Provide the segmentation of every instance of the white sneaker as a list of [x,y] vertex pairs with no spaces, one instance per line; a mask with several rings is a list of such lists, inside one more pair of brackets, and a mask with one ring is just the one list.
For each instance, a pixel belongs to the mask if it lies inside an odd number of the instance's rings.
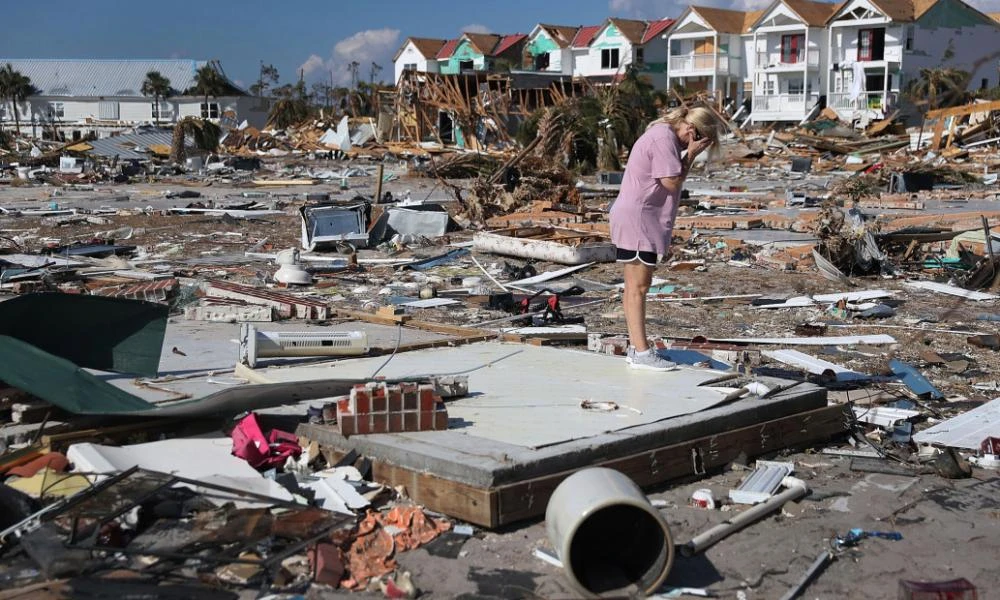
[[674,370],[679,367],[676,363],[663,359],[655,350],[651,349],[642,353],[637,353],[634,348],[629,347],[626,358],[626,362],[629,368],[638,370],[667,371]]

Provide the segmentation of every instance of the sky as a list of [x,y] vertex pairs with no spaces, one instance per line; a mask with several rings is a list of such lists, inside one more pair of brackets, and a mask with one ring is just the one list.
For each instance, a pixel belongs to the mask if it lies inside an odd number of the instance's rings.
[[[610,16],[651,20],[678,16],[687,4],[671,0],[489,0],[364,0],[171,0],[163,3],[128,0],[47,0],[41,4],[6,0],[2,9],[4,25],[0,40],[0,58],[184,58],[200,60],[218,59],[228,77],[246,88],[258,79],[261,62],[277,67],[281,84],[297,81],[301,72],[308,84],[333,81],[336,86],[351,84],[350,62],[359,62],[358,79],[391,82],[393,75],[392,57],[408,37],[454,39],[463,32],[528,33],[539,23],[571,26],[599,24]],[[742,10],[767,6],[767,0],[700,0],[697,4]],[[1000,11],[1000,0],[969,0],[981,10]]]

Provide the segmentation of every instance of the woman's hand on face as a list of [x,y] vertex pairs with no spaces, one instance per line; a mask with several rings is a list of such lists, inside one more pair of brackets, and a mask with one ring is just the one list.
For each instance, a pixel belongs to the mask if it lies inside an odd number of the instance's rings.
[[691,161],[698,155],[708,148],[713,142],[707,138],[702,138],[698,140],[690,142],[688,146],[688,156]]

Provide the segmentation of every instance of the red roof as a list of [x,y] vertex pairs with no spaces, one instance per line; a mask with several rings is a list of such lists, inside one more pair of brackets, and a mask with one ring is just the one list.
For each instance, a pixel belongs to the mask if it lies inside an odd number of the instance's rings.
[[450,58],[452,56],[456,49],[460,40],[458,38],[453,40],[448,40],[442,47],[437,54],[435,58],[439,60]]
[[572,47],[585,47],[589,45],[603,26],[604,25],[597,25],[593,26],[581,26],[572,42]]
[[526,34],[516,33],[518,34],[513,34],[505,35],[497,45],[495,49],[492,51],[492,55],[496,56],[501,54],[519,42],[527,37]]
[[644,44],[655,38],[672,25],[676,19],[667,18],[657,21],[651,21],[642,39],[641,43]]

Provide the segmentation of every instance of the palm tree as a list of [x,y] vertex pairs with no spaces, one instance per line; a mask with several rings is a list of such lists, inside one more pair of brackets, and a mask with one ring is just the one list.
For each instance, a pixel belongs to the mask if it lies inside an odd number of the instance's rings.
[[8,100],[12,103],[16,129],[17,134],[20,135],[19,116],[19,104],[24,102],[28,97],[36,94],[40,92],[31,82],[30,78],[15,70],[11,63],[7,63],[4,67],[0,68],[0,101]]
[[159,126],[160,116],[160,99],[168,97],[171,93],[171,84],[169,79],[161,75],[159,71],[151,71],[146,74],[146,77],[142,85],[141,92],[144,96],[153,96],[154,100],[156,116],[155,117],[155,123]]
[[186,153],[184,142],[187,135],[191,135],[194,139],[197,148],[209,153],[214,152],[218,147],[221,130],[218,126],[207,120],[189,116],[178,121],[174,128],[170,155],[170,159],[175,163],[183,163]]
[[913,81],[909,89],[909,94],[913,100],[925,98],[929,109],[935,109],[961,105],[967,103],[969,99],[967,88],[971,76],[968,72],[952,68],[926,68],[920,70],[920,78]]
[[196,70],[195,79],[195,86],[188,91],[195,94],[204,96],[204,105],[203,118],[207,118],[210,116],[209,103],[209,97],[215,97],[224,94],[232,88],[220,71],[211,62]]

